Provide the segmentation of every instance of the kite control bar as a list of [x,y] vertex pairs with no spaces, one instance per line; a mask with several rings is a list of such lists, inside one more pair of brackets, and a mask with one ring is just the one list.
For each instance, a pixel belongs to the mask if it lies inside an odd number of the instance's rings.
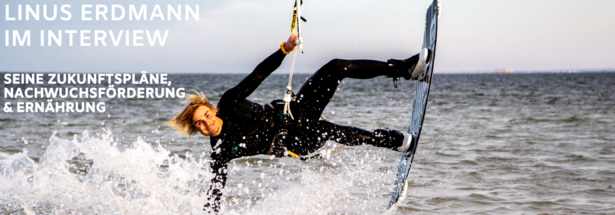
[[[298,19],[305,21],[306,23],[306,19],[301,16],[301,10],[302,0],[295,0],[295,3],[293,11],[293,16],[291,26],[291,30],[292,34],[297,36],[297,42],[298,48],[303,52],[302,46],[303,40],[301,33],[301,23]],[[283,99],[285,103],[284,107],[283,114],[291,117],[291,119],[294,119],[290,110],[290,101],[292,101],[292,78],[294,70],[295,61],[296,61],[297,50],[293,50],[293,57],[289,77],[289,81],[287,86],[287,90]]]

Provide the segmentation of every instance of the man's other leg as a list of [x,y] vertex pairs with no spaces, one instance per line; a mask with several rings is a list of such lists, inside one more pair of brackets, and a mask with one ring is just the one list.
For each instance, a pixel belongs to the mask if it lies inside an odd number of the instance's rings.
[[326,121],[320,121],[321,135],[323,139],[332,140],[341,144],[352,146],[366,144],[393,149],[395,149],[403,144],[404,137],[403,133],[395,130],[390,130],[378,129],[373,132],[368,131],[357,127],[337,125],[337,124]]
[[344,78],[369,79],[379,76],[386,75],[387,69],[387,62],[368,60],[346,60],[334,59],[322,67],[305,82],[297,94],[297,102],[301,109],[303,120],[308,120],[312,122],[317,121],[335,93],[339,84]]

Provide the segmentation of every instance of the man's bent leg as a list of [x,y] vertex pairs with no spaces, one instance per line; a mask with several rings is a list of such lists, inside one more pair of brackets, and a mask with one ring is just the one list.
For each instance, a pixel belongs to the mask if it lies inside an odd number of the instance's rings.
[[318,120],[323,111],[330,101],[338,87],[340,82],[345,78],[366,79],[370,79],[378,76],[387,75],[387,63],[379,61],[367,60],[346,60],[334,59],[322,67],[305,82],[297,94],[297,102],[301,109],[303,120],[307,120],[314,122]]

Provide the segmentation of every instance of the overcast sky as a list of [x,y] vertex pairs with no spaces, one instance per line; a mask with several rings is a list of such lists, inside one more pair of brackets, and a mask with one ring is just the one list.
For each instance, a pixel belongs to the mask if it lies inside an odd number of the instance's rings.
[[[0,71],[75,72],[165,72],[248,73],[257,64],[275,50],[289,37],[293,0],[241,1],[186,0],[174,1],[148,0],[97,1],[85,0],[4,0],[0,12]],[[441,11],[435,72],[491,71],[495,68],[511,68],[516,70],[615,69],[615,0],[442,0]],[[297,57],[296,72],[311,73],[333,58],[386,60],[390,58],[404,59],[418,52],[422,43],[426,9],[432,1],[426,0],[339,0],[335,1],[305,0],[302,13],[309,22],[303,23],[304,41],[304,53]],[[73,46],[68,46],[68,36],[63,36],[63,46],[40,47],[40,30],[111,30],[117,33],[121,30],[169,30],[165,45],[150,47],[145,37],[143,47],[125,46],[123,41],[116,48],[108,36],[106,40],[107,46],[80,47],[78,34],[74,35]],[[160,4],[166,20],[166,5],[182,5],[182,20],[162,21],[158,17],[151,21],[130,21],[127,14],[122,21],[81,21],[81,4],[103,4],[109,7],[117,2],[127,9],[129,4],[148,5],[148,16],[152,15],[154,4]],[[7,21],[6,6],[10,6],[8,18],[16,17],[19,3],[25,15],[25,5],[40,5],[40,20]],[[12,47],[12,33],[7,48],[5,30],[31,31],[31,46]],[[44,4],[48,5],[48,11],[53,12],[53,3],[58,5],[58,17],[53,21],[45,21],[41,10]],[[199,20],[184,20],[186,3],[194,9],[199,5]],[[59,17],[67,16],[60,11],[61,4],[70,4],[71,21],[62,21]],[[291,59],[289,55],[277,73],[288,73]]]

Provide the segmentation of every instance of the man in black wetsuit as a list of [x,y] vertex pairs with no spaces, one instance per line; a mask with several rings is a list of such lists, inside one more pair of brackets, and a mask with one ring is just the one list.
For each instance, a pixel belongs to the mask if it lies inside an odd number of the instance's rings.
[[344,78],[369,79],[380,76],[409,79],[417,79],[425,70],[424,57],[418,54],[405,60],[390,60],[386,62],[367,60],[347,60],[335,59],[326,64],[310,77],[297,93],[290,105],[290,109],[293,117],[283,114],[284,101],[277,100],[265,105],[256,104],[246,99],[271,73],[279,67],[285,56],[295,48],[296,36],[292,35],[281,47],[262,62],[244,79],[236,86],[230,89],[223,94],[216,108],[199,92],[195,95],[189,95],[185,102],[186,106],[169,124],[180,132],[191,136],[199,132],[206,136],[210,136],[212,151],[211,171],[215,174],[208,192],[208,201],[204,209],[209,212],[218,212],[223,189],[227,176],[227,168],[229,161],[235,158],[263,154],[270,154],[282,157],[291,154],[306,155],[320,149],[328,139],[346,145],[370,144],[379,147],[385,147],[404,152],[410,150],[412,135],[394,130],[384,130],[378,129],[373,132],[349,126],[343,126],[319,119],[323,111],[333,96],[339,84]]

